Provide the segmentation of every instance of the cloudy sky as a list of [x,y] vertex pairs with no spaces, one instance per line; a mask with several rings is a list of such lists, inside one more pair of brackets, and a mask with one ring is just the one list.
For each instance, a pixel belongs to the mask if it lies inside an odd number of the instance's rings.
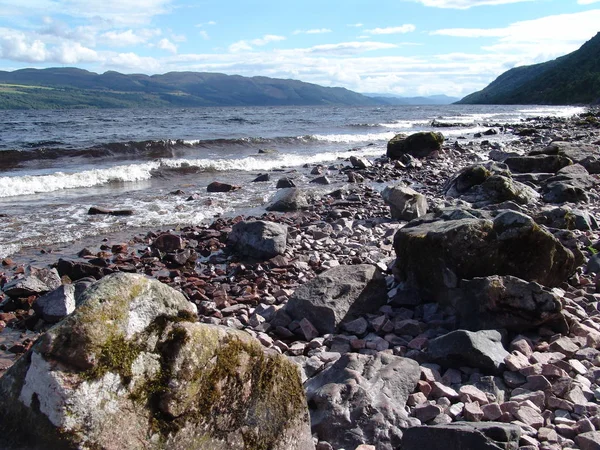
[[0,0],[0,70],[13,70],[28,67],[74,66],[100,73],[108,70],[150,74],[189,70],[298,79],[327,86],[342,86],[356,91],[413,95],[445,94],[461,96],[483,87],[504,71],[515,66],[542,62],[573,51],[600,31],[600,0],[219,0]]

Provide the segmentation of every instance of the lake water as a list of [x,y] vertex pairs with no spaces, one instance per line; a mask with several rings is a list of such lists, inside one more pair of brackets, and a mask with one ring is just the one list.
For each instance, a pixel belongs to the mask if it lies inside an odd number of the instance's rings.
[[[353,155],[373,158],[385,154],[386,142],[396,134],[435,129],[451,141],[461,136],[472,139],[474,133],[485,130],[494,124],[518,123],[533,116],[569,116],[582,112],[584,108],[566,107],[445,105],[438,106],[338,107],[249,107],[131,110],[0,111],[0,258],[26,248],[34,248],[75,241],[84,237],[141,227],[153,230],[162,227],[190,225],[212,220],[216,215],[243,212],[263,213],[262,206],[274,195],[276,180],[290,170],[302,185],[311,178],[304,165],[330,164]],[[90,206],[101,206],[113,209],[134,209],[135,215],[123,217],[87,215]],[[243,186],[242,190],[221,194],[208,194],[205,187],[212,181],[229,182]],[[257,174],[276,171],[270,182],[252,183]],[[430,124],[434,121],[460,125],[434,129]],[[502,145],[514,136],[501,134],[494,137]],[[193,192],[198,194],[196,201],[186,201]],[[175,190],[183,190],[186,194],[174,195]]]

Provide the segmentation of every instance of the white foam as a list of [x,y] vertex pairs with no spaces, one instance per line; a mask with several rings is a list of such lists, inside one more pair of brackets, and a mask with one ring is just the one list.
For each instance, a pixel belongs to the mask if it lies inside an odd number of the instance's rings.
[[0,244],[0,258],[5,258],[16,253],[17,252],[21,249],[21,245],[17,244]]
[[400,120],[395,122],[389,123],[383,123],[379,126],[386,128],[399,129],[410,129],[420,125],[429,125],[431,121],[427,120],[422,120],[404,121]]
[[159,167],[160,162],[149,162],[151,163],[124,165],[100,169],[95,169],[72,173],[57,172],[53,174],[36,176],[30,176],[0,177],[0,197],[7,197],[50,192],[66,189],[92,187],[114,182],[126,182],[146,180],[151,178],[151,171]]
[[382,133],[352,134],[342,134],[320,135],[313,135],[314,139],[321,141],[331,142],[338,143],[355,143],[364,142],[381,141],[385,141],[389,140],[395,136],[395,133],[391,132],[384,132]]

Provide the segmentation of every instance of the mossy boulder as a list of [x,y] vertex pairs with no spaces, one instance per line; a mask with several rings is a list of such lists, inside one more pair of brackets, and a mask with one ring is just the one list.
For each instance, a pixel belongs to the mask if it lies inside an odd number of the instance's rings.
[[407,136],[400,134],[395,136],[387,143],[387,156],[393,159],[400,159],[405,153],[418,158],[422,158],[436,156],[441,151],[444,140],[444,136],[438,132],[420,132]]
[[502,210],[494,217],[477,217],[463,210],[443,210],[412,221],[396,233],[394,243],[397,258],[394,270],[397,278],[434,299],[441,300],[447,299],[448,290],[459,285],[460,280],[493,275],[512,275],[527,281],[534,281],[547,286],[557,286],[568,278],[576,269],[575,256],[542,226],[538,225],[527,215],[513,211]]
[[0,428],[6,448],[55,449],[96,448],[113,449],[256,449],[313,448],[303,389],[295,366],[279,355],[267,354],[256,340],[240,331],[198,323],[195,308],[182,294],[157,281],[136,274],[116,274],[104,278],[87,291],[79,308],[47,333],[0,379]]

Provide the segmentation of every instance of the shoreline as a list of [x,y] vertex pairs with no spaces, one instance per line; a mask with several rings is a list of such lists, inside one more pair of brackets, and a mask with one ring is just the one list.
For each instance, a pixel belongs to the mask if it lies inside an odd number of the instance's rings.
[[[303,169],[312,180],[325,176],[341,187],[328,194],[309,197],[308,205],[297,211],[285,213],[266,212],[256,219],[288,225],[288,238],[285,253],[267,260],[249,261],[232,252],[227,240],[233,225],[251,217],[223,216],[209,224],[158,231],[124,230],[115,235],[86,238],[87,248],[78,242],[69,243],[60,253],[71,261],[57,264],[64,283],[101,277],[116,272],[141,273],[157,279],[181,292],[198,307],[201,322],[245,330],[273,351],[286,355],[301,367],[306,381],[332,365],[327,360],[332,354],[357,353],[372,355],[385,352],[422,362],[428,341],[450,326],[452,314],[441,308],[428,316],[423,305],[388,306],[366,315],[370,333],[347,329],[330,335],[311,336],[299,329],[297,323],[268,327],[269,321],[254,322],[257,308],[281,310],[297,288],[333,267],[373,264],[385,274],[391,301],[401,284],[392,276],[395,260],[394,235],[409,222],[391,218],[389,209],[380,194],[381,188],[404,181],[426,197],[431,211],[453,208],[469,210],[473,206],[460,199],[445,196],[441,188],[460,170],[470,165],[484,162],[479,155],[483,150],[498,159],[504,158],[503,149],[462,139],[445,143],[439,158],[413,159],[407,165],[383,158],[370,159],[371,165],[363,168],[346,160],[327,167],[310,166]],[[544,147],[552,140],[568,140],[578,144],[600,145],[598,112],[563,120],[539,118],[507,131],[516,135],[511,147],[526,152]],[[51,326],[33,306],[38,297],[34,295],[24,299],[11,299],[4,295],[1,338],[0,376],[15,357],[32,347],[35,335],[6,334],[10,329],[44,331]],[[596,306],[585,309],[586,318],[600,326],[600,312],[596,307],[600,299],[599,280],[580,269],[559,286],[569,311],[576,309],[570,301],[582,297]],[[578,267],[585,267],[600,241],[600,229],[568,230],[570,235],[552,227],[555,234],[581,252],[584,259]],[[371,323],[383,313],[388,321],[395,321],[399,310],[410,310],[410,316],[428,335],[421,330],[392,338]],[[0,276],[2,286],[21,274],[33,260],[33,248],[29,259],[5,258]],[[409,415],[424,424],[444,415],[440,423],[454,418],[441,409],[428,420],[418,405],[438,407],[439,403],[417,402],[422,399],[416,396]],[[569,205],[600,218],[600,196],[594,185],[586,193],[588,201]],[[543,211],[561,205],[539,201],[509,207],[535,218]],[[543,353],[552,345],[547,331],[542,330],[532,342],[532,350]],[[585,373],[599,373],[600,357],[597,348]],[[162,248],[156,243],[161,233],[178,242],[175,252],[167,244]],[[579,415],[592,423],[594,430],[600,430],[600,416],[595,413]],[[537,186],[538,178],[519,174],[514,177],[529,186]],[[593,394],[586,400],[597,405],[600,396],[589,385],[587,389]],[[48,253],[38,256],[38,261],[51,261],[57,254]],[[450,398],[447,409],[458,403],[449,391],[440,397]],[[322,362],[315,374],[310,372],[315,359]],[[492,213],[497,206],[489,205],[478,209]],[[429,384],[441,383],[441,379],[424,377]],[[307,180],[300,190],[315,186]],[[414,395],[419,393],[430,399],[429,392],[415,391]],[[272,176],[285,176],[283,172],[273,172]],[[323,192],[328,188],[323,184],[317,190]],[[537,430],[532,439],[540,441]],[[598,175],[590,175],[598,184]],[[512,333],[513,343],[519,334]]]

